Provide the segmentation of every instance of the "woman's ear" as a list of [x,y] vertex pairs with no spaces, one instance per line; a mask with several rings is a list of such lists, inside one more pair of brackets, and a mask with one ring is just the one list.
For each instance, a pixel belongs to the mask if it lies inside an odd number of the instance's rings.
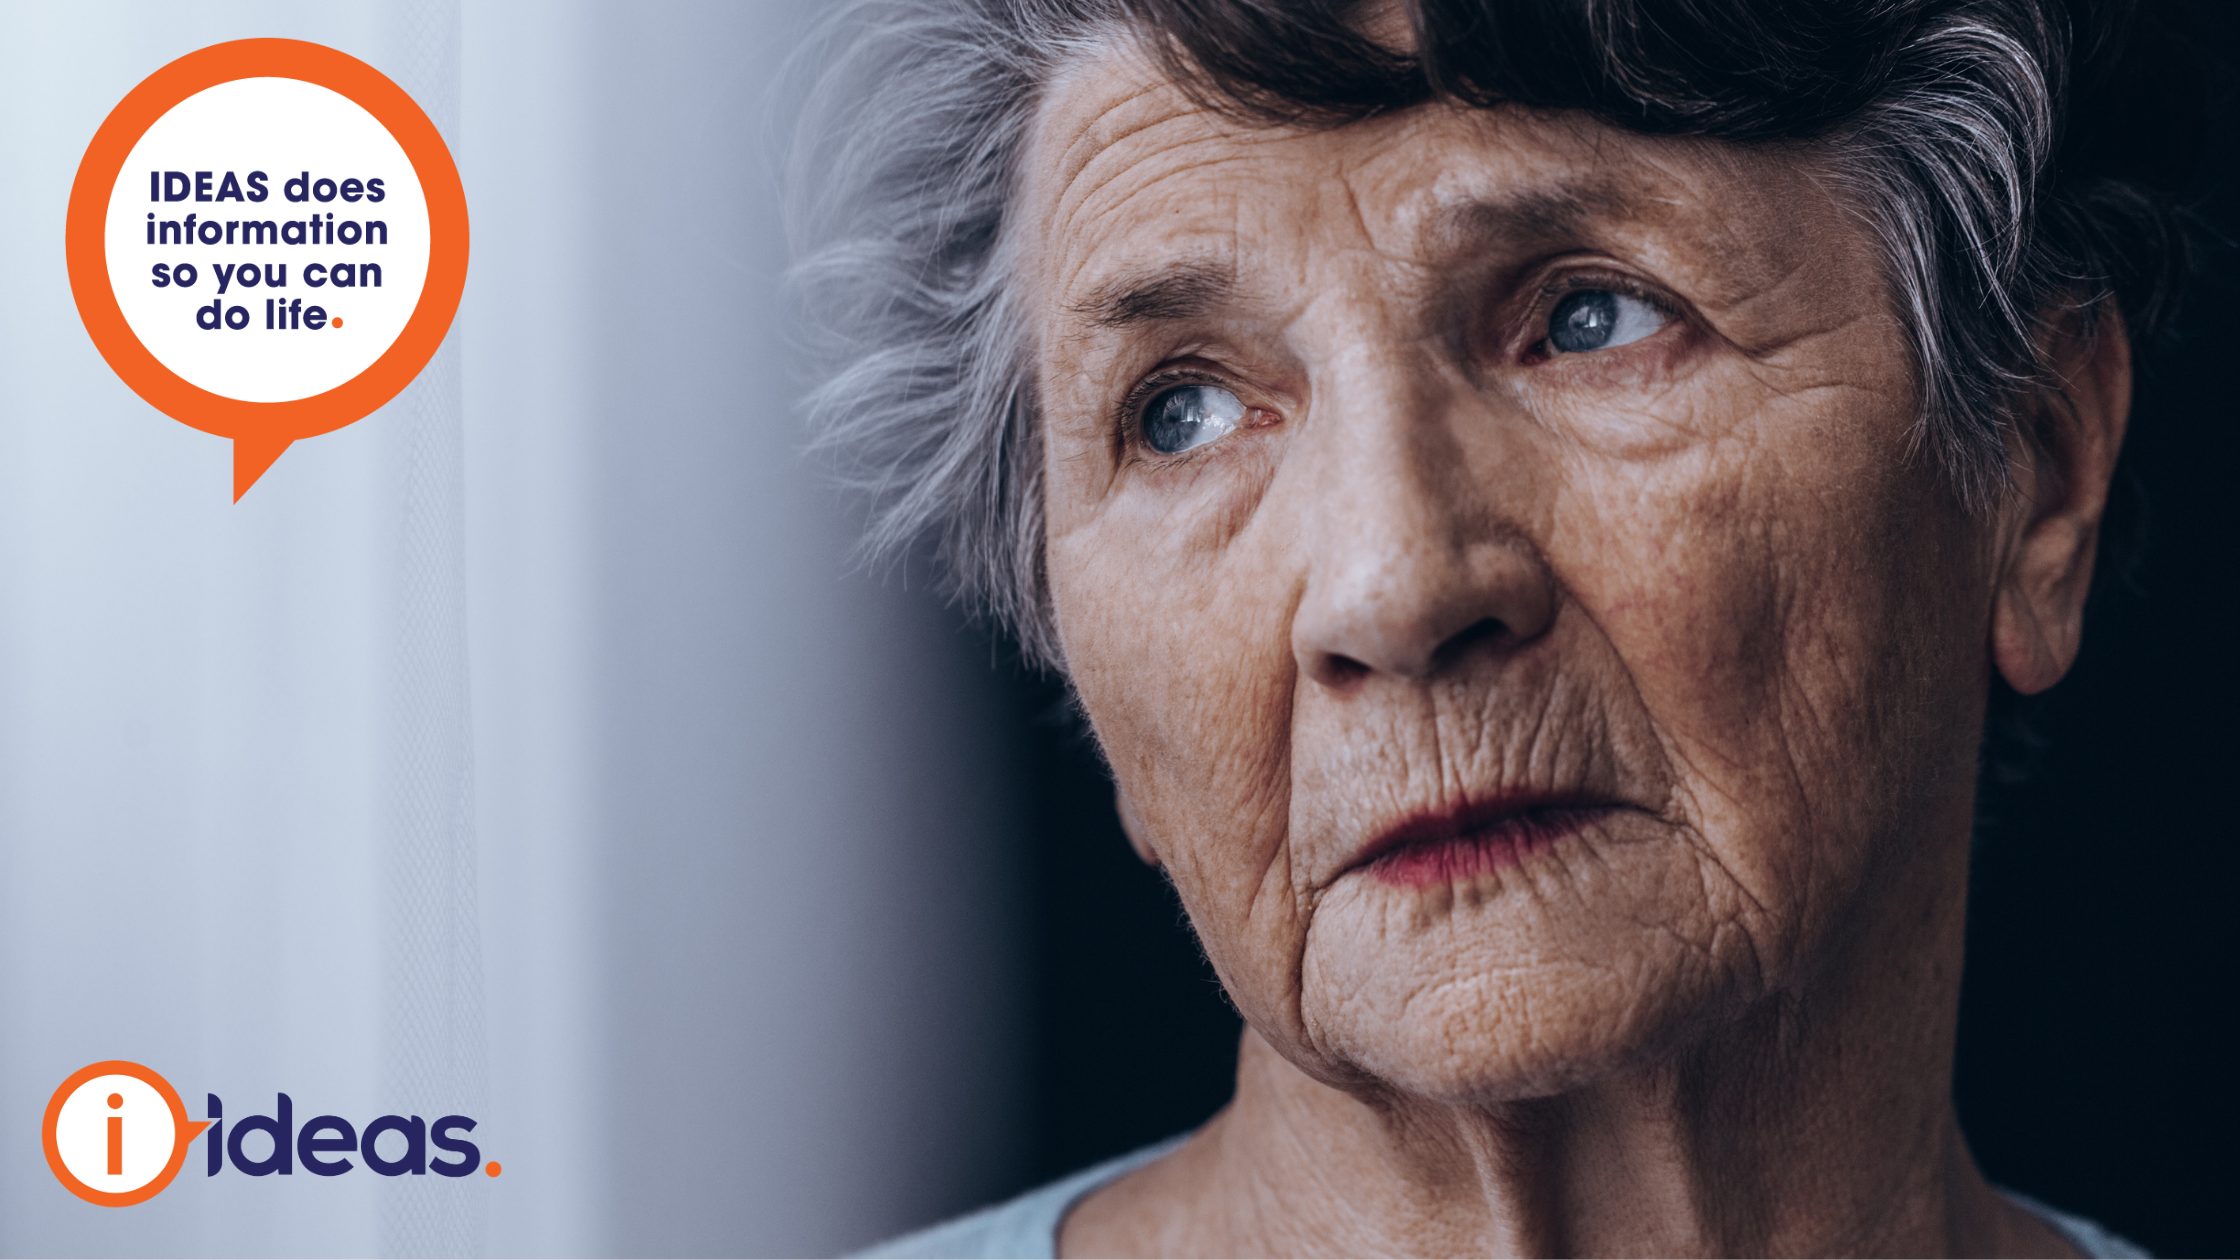
[[2071,314],[2053,326],[2049,349],[2054,378],[2031,405],[2034,411],[2025,417],[2036,435],[2018,454],[2014,504],[1993,611],[1990,643],[1994,667],[2015,691],[2031,695],[2053,686],[2073,664],[2081,639],[2084,606],[2091,587],[2100,524],[2129,416],[2132,387],[2131,351],[2124,323],[2111,302],[2089,332],[2081,315]]
[[1115,804],[1120,822],[1134,852],[1146,864],[1155,868],[1161,866],[1161,860],[1153,847],[1125,789],[1115,782]]

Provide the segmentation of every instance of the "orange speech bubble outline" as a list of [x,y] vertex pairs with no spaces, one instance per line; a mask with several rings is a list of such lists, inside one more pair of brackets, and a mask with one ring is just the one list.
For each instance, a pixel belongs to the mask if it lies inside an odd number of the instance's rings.
[[[468,263],[469,227],[463,187],[451,154],[435,126],[407,93],[370,65],[324,45],[294,40],[259,37],[217,44],[180,57],[144,79],[109,114],[90,143],[73,183],[66,220],[66,254],[73,295],[86,328],[106,362],[136,394],[176,421],[234,441],[234,500],[238,499],[295,440],[333,431],[361,419],[390,400],[417,376],[441,345],[462,295]],[[407,155],[424,191],[430,226],[428,269],[421,296],[403,331],[381,357],[351,380],[315,396],[277,403],[239,401],[195,386],[164,366],[136,336],[116,300],[106,261],[107,210],[124,162],[149,127],[182,101],[208,88],[242,78],[292,78],[325,87],[358,104],[386,128]]]
[[[179,1094],[162,1075],[140,1064],[119,1060],[93,1063],[71,1075],[52,1095],[43,1119],[42,1136],[46,1158],[51,1170],[65,1188],[81,1199],[100,1206],[121,1207],[140,1203],[165,1189],[181,1169],[189,1146],[211,1125],[212,1121],[190,1121]],[[106,1075],[129,1075],[157,1091],[170,1108],[175,1126],[173,1147],[167,1166],[147,1184],[126,1193],[107,1192],[88,1186],[71,1173],[61,1157],[56,1137],[61,1109],[74,1090],[89,1080]]]

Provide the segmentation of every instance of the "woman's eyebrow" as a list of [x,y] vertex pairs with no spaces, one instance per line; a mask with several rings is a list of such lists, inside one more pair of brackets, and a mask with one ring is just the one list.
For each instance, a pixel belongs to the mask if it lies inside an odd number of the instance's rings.
[[1577,235],[1585,224],[1596,219],[1627,219],[1637,217],[1636,204],[1611,183],[1596,183],[1564,183],[1555,187],[1518,189],[1490,197],[1476,198],[1451,208],[1441,216],[1446,233],[1455,243],[1477,248],[1506,241],[1540,242]]
[[1182,261],[1122,274],[1099,284],[1088,297],[1071,308],[1100,328],[1120,328],[1143,323],[1186,319],[1205,314],[1226,299],[1236,283],[1233,267],[1200,261]]

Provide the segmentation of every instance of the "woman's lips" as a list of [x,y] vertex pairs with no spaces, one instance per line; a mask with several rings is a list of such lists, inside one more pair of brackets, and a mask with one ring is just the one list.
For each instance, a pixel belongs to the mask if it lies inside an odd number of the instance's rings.
[[1377,836],[1351,864],[1384,883],[1406,887],[1421,887],[1473,877],[1520,862],[1526,856],[1546,849],[1616,806],[1607,802],[1553,794],[1505,797],[1448,811],[1415,815]]

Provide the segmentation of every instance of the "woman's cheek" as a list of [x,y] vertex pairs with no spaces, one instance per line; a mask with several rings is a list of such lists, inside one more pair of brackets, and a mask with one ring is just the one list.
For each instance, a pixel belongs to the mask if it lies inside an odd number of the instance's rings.
[[1183,546],[1134,528],[1110,529],[1104,524],[1076,535],[1052,550],[1052,582],[1075,681],[1117,770],[1138,766],[1171,790],[1176,807],[1196,802],[1211,809],[1230,786],[1266,775],[1285,749],[1289,690],[1286,639],[1254,580],[1223,554]]
[[1258,703],[1243,703],[1272,679],[1288,694],[1288,640],[1279,556],[1271,555],[1269,523],[1256,510],[1277,452],[1257,434],[1237,434],[1193,459],[1161,463],[1139,458],[1117,469],[1101,501],[1054,513],[1049,558],[1052,587],[1070,663],[1086,699],[1093,689],[1109,693],[1099,721],[1126,722],[1130,734],[1177,756],[1209,743],[1230,749],[1283,738],[1282,727],[1259,727]]
[[1281,574],[1254,530],[1222,547],[1180,547],[1148,536],[1139,522],[1110,514],[1054,544],[1050,554],[1053,589],[1075,681],[1110,763],[1214,953],[1248,968],[1249,937],[1289,931],[1277,924],[1256,930],[1243,922],[1253,907],[1268,905],[1266,879],[1281,871],[1289,801],[1289,727],[1293,680]]

